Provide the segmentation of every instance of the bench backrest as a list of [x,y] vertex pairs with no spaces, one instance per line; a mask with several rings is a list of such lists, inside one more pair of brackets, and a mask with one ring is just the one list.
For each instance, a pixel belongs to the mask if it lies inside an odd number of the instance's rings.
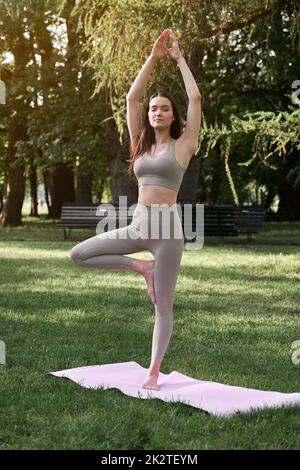
[[117,221],[124,220],[127,222],[131,220],[131,216],[127,212],[126,208],[114,206],[114,211],[110,214],[104,206],[100,208],[100,204],[84,204],[66,203],[63,204],[60,218],[60,222],[65,224],[69,223],[74,225],[77,224],[88,226],[96,226],[99,221],[105,216],[109,218],[109,214],[113,218],[117,215]]
[[[219,204],[215,205],[204,205],[204,234],[208,236],[217,234],[222,235],[227,235],[250,230],[257,231],[260,229],[265,218],[265,211],[263,207],[259,206],[235,206],[228,204]],[[109,213],[108,208],[112,206],[109,204],[105,209],[105,204],[101,204],[101,210],[98,204],[90,204],[64,203],[62,207],[60,222],[74,224],[79,224],[83,226],[96,226],[99,221],[105,216],[109,218]],[[131,222],[132,214],[128,215],[126,207],[113,206],[115,211],[110,214],[113,219],[117,215],[117,226],[121,220],[122,224]],[[182,207],[182,226],[186,216],[187,222],[194,232],[196,229],[196,205],[192,203],[192,211],[185,212]],[[182,206],[184,204],[178,203]]]
[[241,205],[243,206],[238,206],[234,208],[234,215],[236,227],[239,232],[248,231],[256,232],[260,230],[265,219],[265,210],[263,206],[251,206]]

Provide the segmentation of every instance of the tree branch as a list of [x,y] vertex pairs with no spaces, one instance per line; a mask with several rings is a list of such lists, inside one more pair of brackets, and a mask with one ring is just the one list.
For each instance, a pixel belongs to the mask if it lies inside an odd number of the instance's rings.
[[281,1],[277,0],[273,5],[269,7],[265,7],[257,9],[250,17],[240,17],[235,20],[231,21],[223,20],[220,25],[216,28],[210,30],[202,36],[203,39],[221,35],[222,34],[227,34],[233,31],[238,29],[242,29],[251,24],[256,22],[263,17],[270,15],[278,9],[282,10],[282,8],[291,4],[291,0],[287,0]]

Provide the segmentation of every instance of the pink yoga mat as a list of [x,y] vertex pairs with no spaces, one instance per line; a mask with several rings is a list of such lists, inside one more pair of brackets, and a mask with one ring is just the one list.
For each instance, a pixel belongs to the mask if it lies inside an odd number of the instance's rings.
[[126,395],[143,399],[152,398],[157,398],[167,402],[181,402],[219,416],[229,416],[238,411],[244,412],[256,409],[296,405],[300,405],[300,393],[284,393],[272,391],[266,391],[227,385],[219,383],[195,379],[175,371],[168,374],[160,372],[158,380],[159,391],[154,391],[142,388],[148,369],[144,368],[134,361],[120,363],[97,365],[69,369],[50,373],[57,377],[67,378],[86,388],[101,388],[105,389],[116,388]]

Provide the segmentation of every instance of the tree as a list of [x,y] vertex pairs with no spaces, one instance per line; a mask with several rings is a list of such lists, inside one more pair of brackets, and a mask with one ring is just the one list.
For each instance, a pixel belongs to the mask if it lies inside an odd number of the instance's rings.
[[26,68],[30,51],[30,42],[24,35],[24,21],[23,8],[11,0],[5,0],[0,3],[2,13],[1,20],[1,26],[10,45],[10,49],[14,57],[14,67],[12,71],[10,92],[7,96],[8,105],[10,110],[10,115],[8,127],[8,146],[5,161],[5,166],[7,174],[7,197],[0,216],[0,223],[4,226],[10,225],[15,226],[20,225],[21,221],[21,214],[25,190],[25,170],[24,163],[18,160],[17,153],[17,145],[19,141],[25,141],[27,138],[27,131],[26,127],[28,107],[26,88],[28,84],[28,73]]
[[[2,0],[3,8],[0,15],[0,20],[5,27],[2,31],[1,53],[16,51],[17,59],[10,66],[12,77],[9,84],[7,106],[1,108],[3,121],[7,121],[6,130],[15,129],[15,122],[17,118],[23,127],[23,133],[11,130],[11,141],[3,172],[8,182],[8,190],[7,199],[2,211],[2,223],[8,225],[17,225],[21,223],[21,210],[24,198],[25,178],[29,178],[32,200],[31,215],[37,215],[37,198],[36,191],[37,181],[44,181],[49,212],[48,216],[56,218],[60,216],[61,207],[64,201],[82,201],[91,202],[92,191],[100,195],[99,188],[104,188],[104,183],[108,177],[106,156],[104,152],[104,128],[102,123],[104,110],[102,93],[91,99],[95,85],[91,75],[83,63],[82,45],[85,39],[82,25],[78,25],[78,19],[71,15],[75,3],[69,0],[61,5],[61,1],[35,0],[28,0],[19,4],[17,14],[11,0]],[[17,115],[14,111],[14,95],[18,97],[15,104],[19,105],[21,96],[23,108],[19,106]],[[16,17],[19,18],[18,36],[15,34]],[[18,207],[11,202],[16,199],[18,194]],[[25,46],[21,47],[21,40]]]

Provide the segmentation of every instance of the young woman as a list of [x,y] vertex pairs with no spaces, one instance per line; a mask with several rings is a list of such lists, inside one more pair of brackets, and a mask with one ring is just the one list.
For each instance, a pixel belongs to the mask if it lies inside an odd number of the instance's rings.
[[[176,285],[184,243],[182,228],[177,206],[177,195],[184,174],[191,158],[197,149],[201,117],[201,95],[192,74],[179,49],[177,40],[172,30],[166,28],[156,41],[150,54],[133,83],[127,96],[127,120],[131,141],[131,157],[128,173],[137,179],[139,187],[138,203],[134,211],[131,224],[122,228],[106,232],[86,240],[73,247],[70,254],[73,261],[83,267],[122,269],[130,269],[142,275],[145,279],[150,297],[155,307],[155,322],[152,341],[151,363],[142,388],[160,390],[157,381],[162,361],[171,338],[173,323],[173,293]],[[150,97],[146,113],[142,122],[139,107],[139,103],[145,92],[148,79],[157,61],[164,58],[172,58],[177,64],[182,74],[189,101],[185,131],[180,132],[180,117],[174,100],[168,92],[159,91]],[[148,250],[154,255],[154,260],[144,261],[123,255]],[[153,236],[152,226],[158,227],[159,235]],[[171,39],[172,48],[167,47],[167,38]],[[167,224],[169,230],[167,238],[165,230]],[[162,208],[163,218],[158,217]],[[151,229],[151,237],[140,234],[149,234]]]

